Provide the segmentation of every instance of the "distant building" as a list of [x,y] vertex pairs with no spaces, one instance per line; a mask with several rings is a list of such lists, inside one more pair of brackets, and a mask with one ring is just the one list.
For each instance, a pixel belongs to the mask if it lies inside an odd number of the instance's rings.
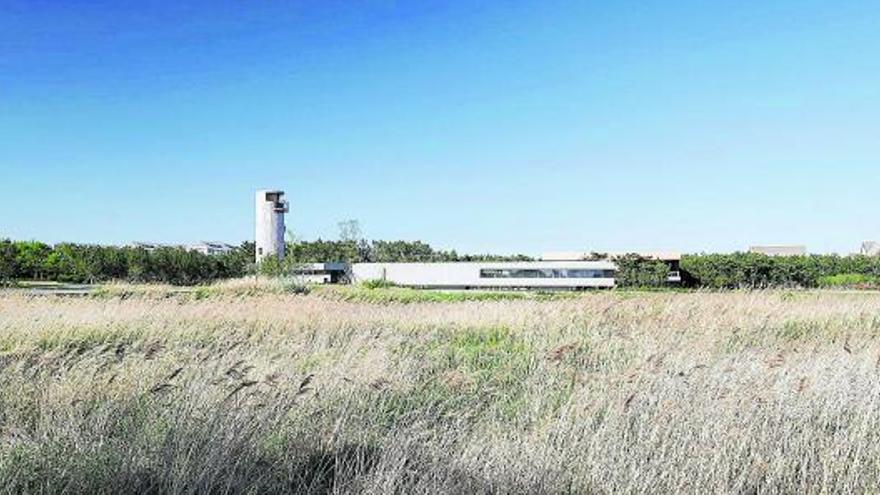
[[198,252],[207,255],[214,255],[227,254],[235,250],[237,248],[229,244],[218,242],[203,241],[199,243],[187,246],[187,250]]
[[873,241],[866,241],[861,244],[860,254],[868,256],[880,256],[880,243]]
[[776,245],[774,246],[753,246],[749,248],[749,253],[763,254],[769,256],[802,256],[807,254],[807,250],[805,246],[795,245]]
[[615,286],[616,265],[612,261],[600,260],[596,261],[573,261],[495,262],[375,263],[357,263],[350,265],[349,282],[356,283],[371,280],[381,280],[408,287],[443,289],[518,289],[571,290],[593,288],[611,288]]
[[[617,253],[597,255],[583,252],[546,253],[542,261],[386,263],[317,263],[304,265],[297,270],[299,274],[316,283],[358,283],[371,280],[380,280],[407,287],[442,289],[527,289],[550,290],[580,290],[594,288],[615,288],[617,267],[614,259],[629,253]],[[662,261],[670,266],[668,281],[674,283],[681,281],[678,265],[682,255],[673,252],[634,253],[647,258]]]
[[542,261],[433,262],[345,263],[312,263],[300,265],[296,269],[299,276],[312,283],[359,283],[372,280],[380,280],[407,287],[441,289],[526,289],[549,290],[574,290],[612,288],[616,286],[616,273],[618,269],[615,258],[630,254],[638,254],[646,258],[664,262],[670,267],[668,282],[673,283],[681,282],[679,268],[680,254],[672,252],[595,254],[580,252],[546,253]]
[[149,242],[136,242],[129,243],[129,247],[140,249],[143,249],[147,251],[153,251],[162,248],[186,248],[182,245],[168,244]]
[[203,241],[192,245],[169,244],[146,242],[133,242],[129,244],[129,247],[145,250],[151,252],[160,249],[184,249],[190,251],[198,252],[207,255],[212,255],[225,254],[233,251],[236,247],[225,243],[217,242],[211,242]]

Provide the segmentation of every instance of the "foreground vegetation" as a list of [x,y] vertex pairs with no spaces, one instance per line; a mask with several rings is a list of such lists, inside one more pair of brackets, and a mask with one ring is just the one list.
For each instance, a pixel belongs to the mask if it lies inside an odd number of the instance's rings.
[[428,290],[399,287],[388,287],[372,288],[362,285],[344,285],[338,286],[318,286],[311,288],[315,295],[329,299],[345,301],[379,304],[398,303],[402,304],[423,303],[448,303],[470,301],[548,300],[555,300],[575,298],[579,295],[574,292],[495,291],[461,290],[454,291]]
[[[868,294],[821,292],[655,293],[600,292],[566,297],[418,302],[321,294],[293,295],[283,285],[260,287],[239,280],[216,287],[203,297],[151,297],[147,292],[107,292],[98,297],[57,298],[0,291],[0,492],[324,493],[499,492],[843,492],[880,490],[880,300]],[[395,294],[394,290],[374,289],[372,294]]]

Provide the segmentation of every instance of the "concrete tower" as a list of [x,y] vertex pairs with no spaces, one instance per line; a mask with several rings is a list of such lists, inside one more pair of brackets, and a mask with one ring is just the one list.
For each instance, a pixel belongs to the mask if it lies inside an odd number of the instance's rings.
[[255,203],[255,217],[256,233],[255,237],[256,257],[257,263],[269,256],[276,256],[280,261],[285,257],[285,229],[284,214],[289,211],[288,202],[282,199],[285,192],[277,190],[261,190],[256,192]]

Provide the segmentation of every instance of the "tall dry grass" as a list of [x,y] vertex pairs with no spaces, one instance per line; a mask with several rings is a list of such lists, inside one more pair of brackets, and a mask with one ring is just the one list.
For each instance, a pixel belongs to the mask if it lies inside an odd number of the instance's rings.
[[813,292],[642,294],[606,292],[559,300],[466,301],[453,303],[369,304],[323,298],[235,291],[236,296],[61,298],[0,294],[0,489],[7,492],[300,493],[624,492],[875,492],[880,490],[880,299],[874,295]]

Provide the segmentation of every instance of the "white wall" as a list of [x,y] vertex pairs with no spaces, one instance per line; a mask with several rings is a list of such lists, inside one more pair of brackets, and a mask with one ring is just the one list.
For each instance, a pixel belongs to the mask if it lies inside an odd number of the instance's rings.
[[449,288],[479,287],[544,288],[569,288],[614,287],[614,278],[480,278],[480,269],[529,268],[560,269],[584,269],[617,270],[612,262],[598,261],[540,262],[454,262],[444,263],[357,263],[352,265],[353,283],[383,279],[399,285],[424,287]]

